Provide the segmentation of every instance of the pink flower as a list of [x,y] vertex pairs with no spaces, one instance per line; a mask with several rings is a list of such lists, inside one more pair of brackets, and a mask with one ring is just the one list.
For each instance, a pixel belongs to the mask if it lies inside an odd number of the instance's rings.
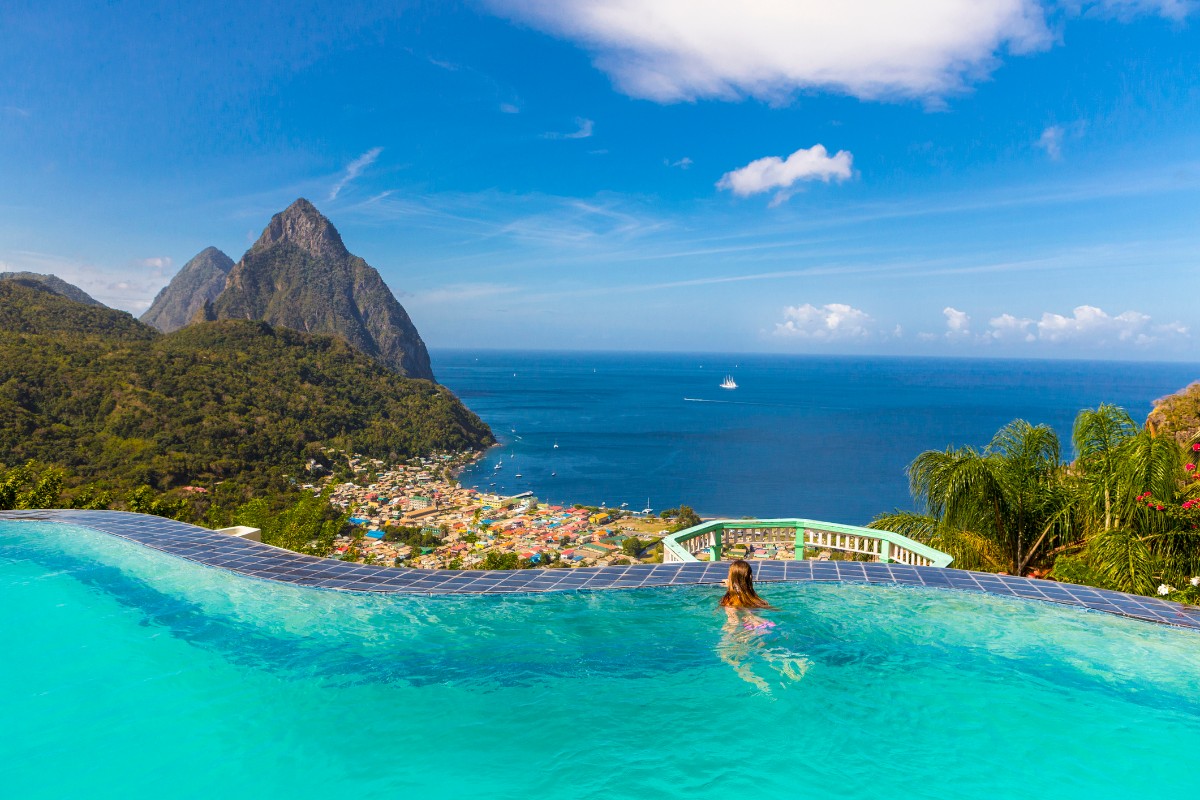
[[1192,448],[1193,452],[1200,452],[1200,443],[1196,443],[1192,445]]
[[1156,510],[1161,511],[1162,511],[1166,508],[1161,504],[1156,506]]
[[1189,472],[1194,471],[1196,467],[1197,466],[1193,463],[1189,463],[1185,465],[1185,470]]

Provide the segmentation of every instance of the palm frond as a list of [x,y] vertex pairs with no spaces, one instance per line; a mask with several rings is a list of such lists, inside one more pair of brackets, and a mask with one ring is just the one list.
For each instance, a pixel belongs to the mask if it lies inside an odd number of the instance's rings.
[[1090,541],[1085,552],[1085,560],[1113,586],[1122,591],[1140,594],[1151,594],[1155,588],[1155,575],[1157,571],[1157,563],[1149,547],[1132,531],[1125,529],[1116,529],[1101,533]]

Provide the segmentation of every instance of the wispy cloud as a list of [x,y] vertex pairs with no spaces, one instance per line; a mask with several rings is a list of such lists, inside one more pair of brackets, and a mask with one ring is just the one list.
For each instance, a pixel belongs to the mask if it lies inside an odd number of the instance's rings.
[[504,102],[500,104],[499,109],[500,112],[506,114],[516,114],[520,113],[520,109],[516,104]]
[[543,138],[559,140],[568,139],[582,139],[589,138],[593,135],[594,127],[594,120],[579,117],[575,119],[578,129],[572,132],[547,132],[543,134]]
[[15,106],[8,105],[1,107],[5,115],[23,118],[28,118],[31,116],[31,112],[27,109]]
[[1045,128],[1036,143],[1036,146],[1044,150],[1051,159],[1057,161],[1062,159],[1062,144],[1064,133],[1063,126],[1055,125]]
[[139,266],[160,271],[170,268],[173,264],[173,260],[171,257],[161,256],[141,259],[137,262]]
[[512,293],[517,289],[511,284],[481,283],[457,283],[418,292],[411,295],[414,302],[427,305],[448,304],[484,299]]
[[1088,9],[1089,13],[1102,16],[1109,16],[1124,20],[1143,15],[1157,15],[1177,21],[1182,21],[1195,12],[1200,5],[1194,0],[1102,0]]
[[342,176],[331,189],[327,200],[331,201],[337,198],[343,188],[356,178],[368,167],[374,163],[382,152],[383,147],[376,147],[369,150],[350,163],[346,168]]
[[664,159],[664,164],[668,166],[685,170],[689,169],[694,163],[692,159],[688,157],[684,157],[672,162],[670,159]]
[[807,181],[840,182],[852,177],[852,154],[844,149],[831,156],[823,145],[817,144],[809,148],[795,151],[785,159],[773,156],[758,159],[741,168],[726,173],[716,184],[718,188],[732,191],[736,195],[743,197],[779,189],[772,204],[784,202],[791,195],[787,192],[795,183]]

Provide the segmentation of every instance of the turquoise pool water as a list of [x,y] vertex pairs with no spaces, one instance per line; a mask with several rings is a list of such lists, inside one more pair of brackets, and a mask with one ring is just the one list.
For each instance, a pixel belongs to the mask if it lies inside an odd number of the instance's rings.
[[[254,581],[180,561],[97,532],[50,523],[0,523],[0,740],[0,795],[7,797],[331,798],[344,797],[620,798],[625,797],[1112,797],[1191,791],[1200,729],[1200,636],[1077,609],[965,593],[843,585],[763,585],[764,594],[781,607],[768,634],[724,634],[714,587],[509,597],[416,598],[355,596]],[[768,689],[742,679],[730,662],[750,670]]]

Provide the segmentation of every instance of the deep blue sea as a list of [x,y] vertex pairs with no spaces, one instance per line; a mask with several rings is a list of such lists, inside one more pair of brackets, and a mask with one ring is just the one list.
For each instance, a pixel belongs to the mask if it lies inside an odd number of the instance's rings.
[[[501,444],[462,477],[464,484],[504,493],[530,491],[547,501],[662,509],[688,503],[704,516],[801,517],[861,525],[883,510],[912,507],[904,468],[922,450],[987,443],[998,428],[1016,418],[1052,425],[1062,437],[1064,455],[1070,457],[1070,428],[1078,410],[1105,402],[1125,406],[1139,421],[1150,411],[1153,401],[1200,378],[1200,364],[634,353],[442,351],[433,353],[435,375],[490,425]],[[726,373],[736,378],[737,390],[718,388]]]

